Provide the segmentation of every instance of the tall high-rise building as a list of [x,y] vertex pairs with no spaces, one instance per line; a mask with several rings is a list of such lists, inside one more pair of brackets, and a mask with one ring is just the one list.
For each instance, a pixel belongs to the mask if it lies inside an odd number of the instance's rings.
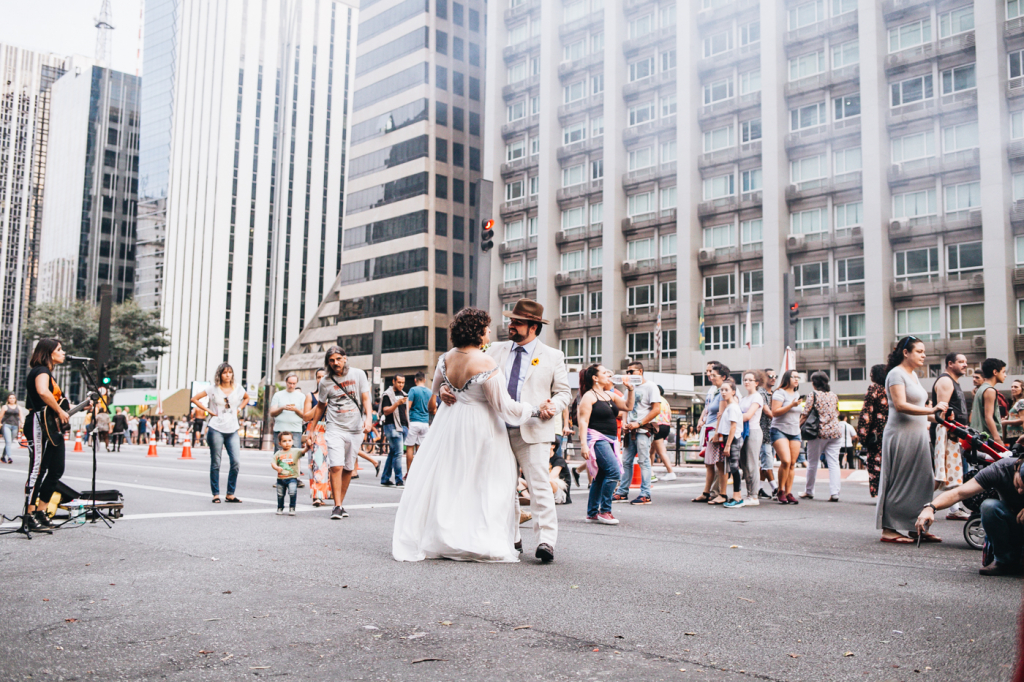
[[177,21],[166,221],[160,319],[171,335],[169,352],[159,360],[159,388],[174,388],[209,379],[218,363],[232,362],[237,375],[250,389],[269,373],[274,360],[310,318],[339,270],[350,53],[356,10],[344,2],[325,0],[214,0],[204,3],[181,3],[174,14]]
[[499,247],[492,254],[492,312],[510,306],[521,294],[536,297],[555,319],[545,339],[560,346],[570,363],[602,362],[617,369],[628,356],[672,372],[702,374],[705,362],[715,358],[734,368],[779,366],[790,311],[784,309],[783,274],[788,272],[795,287],[795,346],[800,368],[828,370],[839,393],[861,393],[870,366],[884,361],[895,339],[910,334],[926,341],[933,374],[947,352],[962,351],[974,365],[987,356],[1004,358],[1020,374],[1024,358],[1024,269],[1024,111],[1024,5],[1016,0],[989,2],[914,0],[700,0],[684,3],[649,0],[498,0],[490,2],[490,41],[504,52],[488,64],[489,104],[502,124],[488,126],[488,172],[493,174]]
[[0,280],[3,286],[3,305],[0,309],[0,383],[11,391],[21,385],[27,370],[27,340],[22,338],[22,331],[36,297],[39,239],[41,228],[49,129],[50,87],[64,71],[64,58],[53,54],[43,54],[0,43],[0,243],[2,250],[0,261]]
[[476,305],[474,285],[479,263],[484,89],[485,3],[481,0],[387,0],[363,3],[358,32],[344,234],[340,273],[307,327],[277,367],[279,376],[295,370],[303,380],[312,379],[327,347],[340,343],[355,366],[370,368],[375,318],[383,320],[382,365],[387,374],[432,369],[438,353],[448,349],[447,328],[450,316],[467,305]]
[[[142,309],[159,312],[161,305],[167,223],[167,204],[173,124],[175,75],[178,48],[179,0],[146,0],[144,8],[144,26],[143,73],[140,101],[141,128],[139,146],[139,198],[136,237],[135,300]],[[136,384],[155,386],[157,377],[157,360],[145,362],[142,374],[134,376]]]
[[99,286],[109,283],[115,303],[131,298],[134,292],[135,242],[138,171],[139,115],[139,77],[98,66],[73,66],[51,87],[50,143],[48,152],[45,196],[39,257],[39,302],[81,300],[99,304]]

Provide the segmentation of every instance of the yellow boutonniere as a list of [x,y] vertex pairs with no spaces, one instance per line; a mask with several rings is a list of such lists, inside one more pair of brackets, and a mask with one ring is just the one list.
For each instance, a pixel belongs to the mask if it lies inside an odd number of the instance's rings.
[[534,358],[531,363],[532,366],[535,366],[539,364],[539,358]]

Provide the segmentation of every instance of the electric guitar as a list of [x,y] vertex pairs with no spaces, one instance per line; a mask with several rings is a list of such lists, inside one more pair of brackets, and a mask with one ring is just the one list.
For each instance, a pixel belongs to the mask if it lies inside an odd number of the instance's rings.
[[[65,423],[61,421],[58,412],[45,405],[42,411],[42,423],[44,434],[51,445],[57,445],[63,442],[63,434],[70,429],[70,422]],[[67,398],[62,396],[58,401],[58,405],[70,416],[88,407],[100,397],[94,392],[89,392],[84,401],[72,407]]]

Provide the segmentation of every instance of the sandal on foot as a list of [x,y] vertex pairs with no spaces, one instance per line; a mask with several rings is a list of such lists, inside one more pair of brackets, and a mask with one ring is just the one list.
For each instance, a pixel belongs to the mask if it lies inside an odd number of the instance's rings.
[[241,503],[242,501],[236,497],[227,497],[226,496],[225,501],[229,503]]
[[709,491],[704,491],[701,495],[697,497],[692,499],[691,502],[698,503],[704,502],[708,502],[712,499]]
[[221,503],[221,500],[219,496],[212,498],[212,503]]
[[727,497],[721,495],[717,495],[714,499],[708,501],[708,505],[719,505],[723,504],[728,501]]
[[884,543],[903,544],[914,544],[915,540],[905,536],[900,535],[895,537],[882,537],[880,541]]
[[[942,542],[941,538],[933,534],[929,533],[925,533],[921,538],[921,543],[940,543]],[[915,542],[917,541],[917,533],[912,533],[908,536]]]

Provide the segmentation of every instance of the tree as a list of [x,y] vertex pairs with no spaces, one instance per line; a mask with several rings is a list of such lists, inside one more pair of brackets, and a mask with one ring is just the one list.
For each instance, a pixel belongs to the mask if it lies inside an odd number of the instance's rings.
[[[116,387],[121,385],[121,380],[142,372],[144,360],[159,359],[169,346],[165,328],[159,325],[157,313],[142,310],[133,300],[112,306],[109,351],[105,375],[111,377]],[[76,301],[69,304],[53,302],[36,305],[24,330],[24,338],[33,343],[36,339],[50,337],[60,339],[64,350],[69,354],[96,358],[98,354],[99,308],[87,302]]]

